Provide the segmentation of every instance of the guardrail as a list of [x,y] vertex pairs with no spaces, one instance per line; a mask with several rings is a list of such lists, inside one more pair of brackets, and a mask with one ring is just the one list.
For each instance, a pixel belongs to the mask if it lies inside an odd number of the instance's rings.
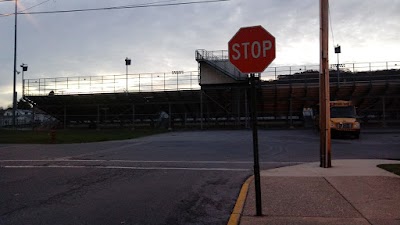
[[196,90],[200,89],[199,82],[199,76],[198,71],[174,71],[167,73],[150,73],[114,75],[92,76],[66,77],[32,79],[24,79],[25,88],[24,92],[26,96],[48,95],[51,94],[57,95],[74,94],[109,93],[138,92],[176,91],[183,90]]

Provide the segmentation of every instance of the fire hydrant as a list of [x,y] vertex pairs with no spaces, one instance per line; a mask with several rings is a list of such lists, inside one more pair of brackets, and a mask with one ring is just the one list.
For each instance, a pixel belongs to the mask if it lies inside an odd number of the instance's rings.
[[56,130],[52,129],[50,132],[50,140],[52,144],[54,144],[56,140]]

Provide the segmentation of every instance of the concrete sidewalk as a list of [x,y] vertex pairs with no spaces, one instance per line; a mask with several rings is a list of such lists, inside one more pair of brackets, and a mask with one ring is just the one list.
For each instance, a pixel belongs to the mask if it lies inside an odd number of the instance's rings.
[[240,208],[240,195],[233,213],[238,213],[237,222],[233,223],[234,220],[230,220],[230,224],[251,225],[265,225],[312,224],[318,225],[322,224],[365,225],[371,224],[376,225],[400,225],[400,177],[375,166],[381,164],[400,163],[400,161],[384,160],[332,160],[333,167],[328,169],[320,168],[318,163],[305,164],[268,170],[261,172],[262,206],[263,217],[256,217],[254,180],[247,181],[248,194],[241,197],[244,204]]

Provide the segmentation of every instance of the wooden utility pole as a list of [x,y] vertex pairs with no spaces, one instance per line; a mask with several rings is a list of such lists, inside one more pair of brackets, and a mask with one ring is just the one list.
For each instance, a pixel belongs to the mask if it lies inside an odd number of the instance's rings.
[[329,21],[329,0],[320,0],[320,79],[319,77],[320,91],[319,95],[320,103],[320,167],[327,168],[331,167],[331,141],[330,118],[330,96],[329,73],[329,53],[328,49]]

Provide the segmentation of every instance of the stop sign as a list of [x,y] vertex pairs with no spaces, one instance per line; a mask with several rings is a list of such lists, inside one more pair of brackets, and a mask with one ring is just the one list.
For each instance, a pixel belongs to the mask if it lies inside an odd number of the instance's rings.
[[228,44],[228,49],[229,59],[231,63],[235,66],[243,73],[259,73],[263,72],[268,65],[275,59],[275,38],[267,31],[261,26],[254,26],[250,27],[244,27],[240,28],[238,32],[231,39]]

